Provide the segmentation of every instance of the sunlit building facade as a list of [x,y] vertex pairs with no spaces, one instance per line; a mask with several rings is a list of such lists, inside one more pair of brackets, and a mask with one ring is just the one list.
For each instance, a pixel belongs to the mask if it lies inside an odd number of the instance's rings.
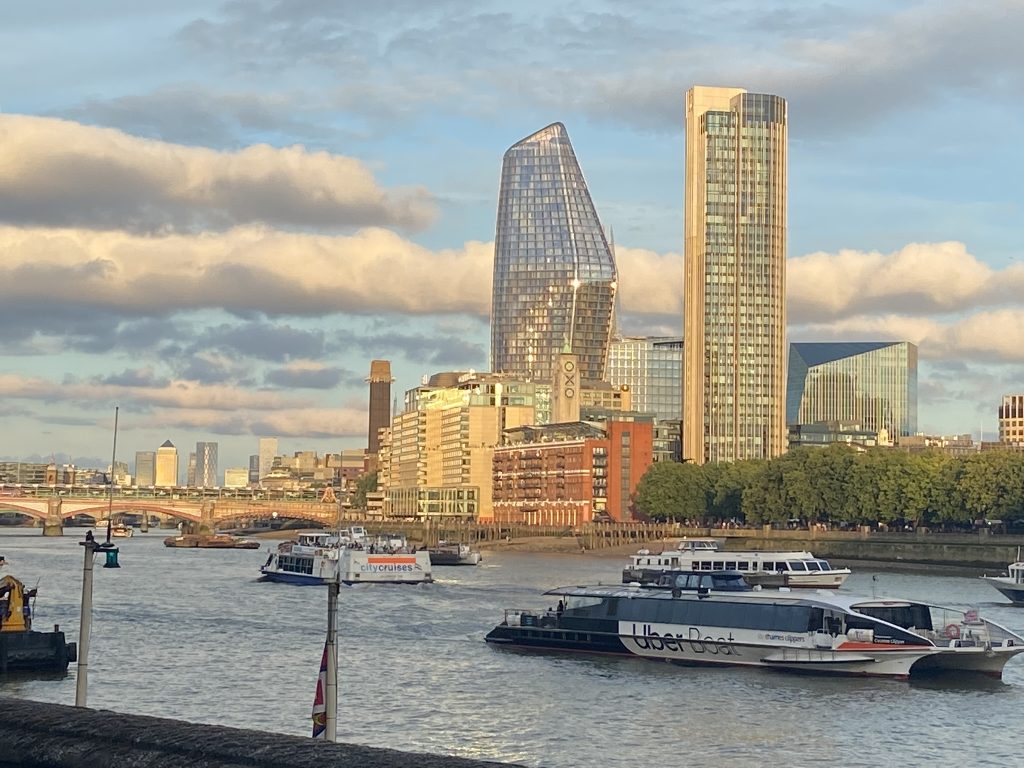
[[491,325],[491,370],[496,373],[508,373],[544,383],[553,380],[555,355],[566,350],[577,355],[582,379],[603,380],[612,330],[617,276],[615,261],[564,126],[556,122],[513,145],[504,155],[496,226]]
[[156,453],[155,478],[155,485],[159,487],[171,487],[179,485],[179,466],[177,449],[170,440],[166,440],[158,449]]
[[686,93],[685,260],[684,268],[683,459],[700,463],[776,457],[785,451],[786,320],[785,273],[787,221],[787,106],[785,100],[773,95],[749,93],[741,89],[696,87]]
[[628,387],[631,394],[631,406],[633,410],[652,414],[660,421],[679,421],[681,417],[682,363],[683,341],[681,337],[626,337],[613,340],[610,347],[607,372],[607,380],[614,385]]
[[155,475],[156,453],[152,451],[138,451],[135,455],[135,484],[138,486],[146,487],[155,485]]
[[999,442],[1006,445],[1020,446],[1024,445],[1024,395],[1020,394],[1003,395],[1001,406],[998,412]]
[[901,438],[916,434],[918,427],[918,351],[916,345],[905,342],[846,342],[794,343],[790,345],[787,396],[787,423],[791,425],[823,424],[833,422],[855,425],[898,444]]

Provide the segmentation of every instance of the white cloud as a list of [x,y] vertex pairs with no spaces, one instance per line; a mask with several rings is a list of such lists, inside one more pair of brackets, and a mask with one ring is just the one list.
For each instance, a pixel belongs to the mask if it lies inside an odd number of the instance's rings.
[[69,121],[21,115],[0,115],[0,218],[12,224],[121,229],[149,232],[219,228],[254,222],[329,229],[373,225],[421,228],[433,218],[433,201],[423,189],[389,191],[381,187],[364,164],[355,158],[307,150],[299,145],[278,149],[261,143],[231,153],[140,138],[113,129],[88,126]]

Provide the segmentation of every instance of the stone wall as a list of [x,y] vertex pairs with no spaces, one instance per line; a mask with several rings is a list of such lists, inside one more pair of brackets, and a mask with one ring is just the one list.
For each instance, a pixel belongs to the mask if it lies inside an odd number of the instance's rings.
[[0,697],[0,768],[235,768],[308,768],[315,765],[335,768],[484,768],[507,764],[318,741],[307,738],[224,727]]

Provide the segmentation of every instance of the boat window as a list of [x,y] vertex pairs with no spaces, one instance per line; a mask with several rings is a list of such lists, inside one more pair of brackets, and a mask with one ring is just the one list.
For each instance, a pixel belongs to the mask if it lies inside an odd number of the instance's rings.
[[724,562],[722,561],[713,561],[713,570],[723,570],[724,568]]
[[784,561],[777,561],[775,564],[775,570],[779,572],[784,571],[790,570],[790,566],[788,562]]
[[746,571],[750,570],[750,564],[746,561],[739,561],[737,564],[737,570]]
[[821,571],[830,571],[831,569],[830,565],[827,561],[823,560],[818,560],[817,562],[819,565]]
[[819,571],[821,570],[819,561],[810,560],[805,562],[807,571]]
[[600,597],[580,596],[568,596],[564,598],[566,609],[577,609],[586,608],[602,604],[605,599]]
[[807,571],[808,569],[807,565],[802,561],[790,561],[788,564],[789,570],[796,571]]
[[761,564],[761,569],[765,571],[775,571],[775,565],[773,561],[766,561]]
[[929,630],[933,629],[931,613],[926,605],[915,604],[906,606],[868,606],[855,608],[858,612],[906,629],[912,628]]
[[735,561],[725,561],[725,570],[737,570],[737,565]]

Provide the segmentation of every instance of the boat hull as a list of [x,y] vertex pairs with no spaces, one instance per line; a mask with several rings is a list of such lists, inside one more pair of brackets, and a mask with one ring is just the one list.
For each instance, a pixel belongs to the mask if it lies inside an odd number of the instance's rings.
[[22,632],[0,632],[0,673],[19,671],[62,672],[66,670],[70,662],[77,660],[77,645],[66,641],[64,633],[59,631],[48,632],[24,631]]
[[413,553],[375,553],[362,550],[343,549],[332,558],[322,554],[307,558],[291,558],[285,561],[288,565],[302,563],[303,570],[294,570],[282,565],[280,554],[273,554],[261,568],[262,580],[307,585],[327,584],[336,579],[347,585],[368,583],[406,584],[431,583],[432,579],[431,563],[428,553],[424,550]]
[[1004,596],[1016,605],[1024,605],[1024,585],[1003,582],[1000,578],[994,577],[982,577]]
[[430,552],[430,561],[432,565],[443,566],[471,566],[478,565],[482,559],[480,553],[476,552],[471,552],[466,555],[460,555],[452,553],[442,552]]

